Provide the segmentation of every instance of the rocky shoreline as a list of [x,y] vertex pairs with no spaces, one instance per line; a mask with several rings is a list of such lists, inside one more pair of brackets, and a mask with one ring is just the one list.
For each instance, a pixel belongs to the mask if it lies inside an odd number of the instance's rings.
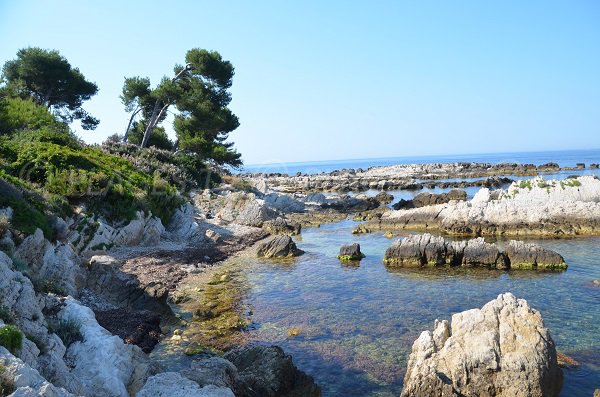
[[[164,226],[158,218],[139,212],[134,220],[124,225],[115,225],[92,215],[82,214],[55,222],[57,242],[48,241],[40,229],[28,236],[17,236],[8,229],[0,239],[0,327],[14,327],[22,338],[22,346],[12,351],[0,347],[1,376],[17,379],[9,385],[13,396],[144,396],[186,393],[191,396],[319,396],[321,391],[312,378],[295,367],[290,356],[275,346],[245,345],[242,340],[226,338],[238,334],[248,323],[236,310],[242,298],[229,283],[232,275],[221,264],[228,258],[249,248],[265,258],[288,258],[302,254],[290,236],[300,234],[303,227],[351,218],[368,221],[362,230],[433,230],[448,234],[470,235],[525,234],[560,236],[600,233],[600,180],[591,176],[550,182],[540,178],[512,183],[506,190],[483,188],[468,202],[464,193],[418,196],[393,210],[387,206],[394,197],[388,194],[326,196],[318,191],[329,189],[329,183],[337,183],[335,191],[351,190],[405,188],[417,178],[433,180],[490,177],[500,185],[511,181],[497,176],[557,171],[553,164],[538,167],[479,164],[426,165],[384,167],[311,176],[259,175],[250,179],[253,188],[242,190],[227,186],[196,193]],[[510,242],[504,251],[480,239],[457,243],[427,234],[407,237],[394,243],[385,256],[386,266],[485,266],[502,270],[519,268],[565,270],[564,259],[557,253],[520,242]],[[178,346],[176,353],[188,357],[183,368],[166,368],[150,354],[165,339]],[[420,382],[427,377],[414,378],[416,363],[411,354],[404,395],[421,395]],[[339,260],[361,260],[360,245],[341,248]],[[203,343],[189,343],[194,321],[205,327]],[[206,297],[185,295],[191,284]],[[450,333],[447,322],[434,335]],[[13,210],[4,207],[2,214],[10,220]],[[514,306],[513,298],[504,296],[505,305]],[[434,349],[442,351],[443,339]],[[437,383],[445,391],[446,380]]]

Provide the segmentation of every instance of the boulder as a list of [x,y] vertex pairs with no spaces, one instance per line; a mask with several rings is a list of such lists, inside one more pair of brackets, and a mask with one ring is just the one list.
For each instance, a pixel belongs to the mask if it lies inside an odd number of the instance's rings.
[[467,200],[467,195],[465,191],[457,189],[454,189],[446,193],[437,194],[425,192],[417,194],[412,200],[402,199],[391,207],[396,210],[412,208],[418,208],[426,206],[447,203],[453,200],[462,201]]
[[550,269],[566,269],[567,266],[562,256],[556,252],[541,247],[534,244],[530,244],[519,241],[511,240],[505,249],[505,253],[508,257],[511,268],[527,268]]
[[359,243],[354,243],[349,245],[342,245],[340,248],[339,254],[337,258],[343,261],[351,261],[360,260],[366,256],[361,252]]
[[248,397],[315,397],[320,396],[320,387],[314,383],[313,378],[296,368],[293,363],[291,356],[284,353],[282,349],[276,346],[269,347],[254,345],[249,345],[227,352],[224,357],[235,365],[241,378],[249,388]]
[[364,224],[359,224],[358,226],[353,229],[351,233],[354,234],[366,234],[371,233],[371,229],[367,228]]
[[189,203],[186,203],[176,210],[172,216],[166,229],[166,234],[171,240],[178,241],[185,240],[183,241],[191,240],[199,236],[199,224],[194,220],[195,210],[193,205]]
[[561,256],[555,252],[536,245],[515,241],[510,241],[504,253],[494,244],[486,243],[482,237],[465,241],[446,241],[443,237],[426,234],[411,235],[396,241],[386,250],[384,257],[384,263],[389,266],[412,267],[450,265],[448,266],[483,267],[497,269],[539,269],[566,270],[567,266]]
[[180,374],[175,372],[166,372],[150,377],[137,395],[137,397],[235,397],[233,393],[230,389],[218,387],[211,385],[202,387],[193,381],[186,378]]
[[279,217],[273,220],[265,221],[262,226],[264,230],[271,234],[279,234],[296,235],[300,234],[301,230],[301,224],[295,221],[286,219],[281,217]]
[[269,220],[276,219],[278,212],[269,206],[265,200],[257,198],[254,193],[238,192],[233,192],[226,197],[223,208],[218,212],[217,217],[226,222],[234,223],[247,226],[261,227],[265,221]]
[[227,388],[233,391],[236,396],[245,395],[247,392],[245,385],[240,377],[237,369],[233,363],[221,357],[211,357],[194,360],[189,367],[180,373],[187,378],[193,381],[202,387],[212,385],[222,388]]
[[469,310],[453,315],[451,323],[436,320],[433,332],[425,330],[413,344],[404,381],[404,386],[401,396],[473,396],[558,397],[562,386],[563,375],[558,365],[555,345],[538,311],[531,309],[525,300],[515,298],[511,293],[505,293],[478,309]]
[[274,237],[260,244],[257,250],[257,256],[260,257],[270,258],[289,257],[294,257],[303,254],[303,251],[297,248],[296,245],[290,236],[284,235]]
[[392,202],[394,198],[394,196],[386,192],[382,192],[384,191],[380,192],[375,196],[375,199],[379,202],[383,204],[388,204]]
[[263,197],[266,203],[272,208],[285,214],[292,213],[299,213],[304,211],[305,207],[304,203],[288,195],[284,194],[270,193]]

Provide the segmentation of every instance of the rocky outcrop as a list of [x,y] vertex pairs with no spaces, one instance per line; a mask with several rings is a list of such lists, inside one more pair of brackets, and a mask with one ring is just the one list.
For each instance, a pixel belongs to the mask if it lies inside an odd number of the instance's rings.
[[144,386],[137,395],[137,397],[227,397],[234,397],[233,392],[227,388],[222,388],[212,385],[202,387],[193,381],[188,379],[180,374],[175,372],[166,372],[150,377]]
[[379,202],[383,204],[388,204],[392,202],[394,198],[393,195],[390,194],[382,191],[383,192],[379,192],[375,197],[375,199]]
[[426,192],[416,195],[413,199],[409,200],[402,199],[391,207],[396,210],[414,208],[418,208],[426,206],[447,203],[454,200],[459,201],[465,201],[467,198],[467,193],[463,190],[454,189],[449,192],[438,194],[430,193]]
[[271,234],[278,234],[297,235],[301,233],[301,224],[295,221],[286,219],[279,216],[278,218],[264,222],[262,227],[266,231]]
[[218,212],[217,217],[225,222],[234,223],[247,226],[261,227],[265,221],[277,218],[278,212],[267,204],[265,200],[257,198],[254,193],[238,192],[233,192],[226,197],[223,208]]
[[350,196],[344,195],[328,199],[325,203],[321,204],[321,209],[331,209],[342,212],[348,213],[368,211],[379,207],[382,204],[374,197],[369,197],[365,195]]
[[274,237],[260,244],[257,250],[257,257],[272,258],[292,257],[302,255],[303,251],[297,248],[296,245],[290,236],[285,235]]
[[33,397],[37,396],[44,397],[73,397],[75,396],[63,388],[57,387],[47,381],[39,372],[11,354],[8,350],[0,346],[0,366],[4,369],[0,375],[0,380],[1,386],[8,386],[9,392],[11,397]]
[[354,243],[349,245],[342,245],[340,248],[339,254],[337,258],[343,261],[353,261],[360,260],[366,256],[361,252],[359,243]]
[[313,378],[294,367],[291,356],[284,353],[282,349],[276,346],[269,347],[253,345],[249,345],[230,351],[223,356],[235,365],[242,380],[249,389],[247,397],[315,397],[320,396],[320,389],[314,382]]
[[600,234],[600,180],[590,176],[560,181],[545,181],[541,178],[515,183],[507,190],[498,190],[491,192],[487,189],[481,189],[470,202],[452,202],[407,210],[389,211],[376,220],[370,222],[368,227],[384,229],[435,230],[450,234],[465,235],[546,235],[551,236]]
[[544,326],[540,313],[530,307],[525,300],[515,298],[511,293],[505,293],[478,309],[469,310],[453,315],[451,323],[436,320],[433,332],[425,330],[413,344],[401,396],[465,396],[548,397],[559,396],[563,377],[557,362],[557,355],[554,343],[548,331]]
[[422,234],[418,235],[412,235],[396,241],[386,251],[383,262],[388,266],[408,267],[441,266],[485,267],[495,269],[515,269],[564,270],[568,267],[560,254],[533,244],[524,243],[519,241],[510,241],[506,249],[503,253],[496,245],[488,243],[482,238],[478,238],[466,241],[447,241],[442,237],[429,234]]
[[125,344],[119,337],[111,334],[99,325],[91,309],[82,305],[72,298],[68,297],[65,302],[65,306],[58,315],[59,320],[71,322],[79,325],[83,341],[75,341],[68,347],[65,358],[73,365],[70,373],[82,381],[83,395],[127,397],[141,389],[146,380],[153,373],[153,368],[149,360],[138,346]]

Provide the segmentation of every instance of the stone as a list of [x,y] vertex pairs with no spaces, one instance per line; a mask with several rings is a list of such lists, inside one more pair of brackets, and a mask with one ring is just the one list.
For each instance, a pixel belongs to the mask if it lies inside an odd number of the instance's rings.
[[189,368],[181,371],[182,375],[198,384],[201,387],[212,385],[222,388],[227,388],[233,391],[235,395],[246,394],[246,388],[240,377],[237,369],[233,363],[221,357],[210,357],[192,361]]
[[394,198],[394,196],[386,192],[382,192],[384,191],[380,192],[375,196],[375,199],[379,202],[383,204],[388,204],[392,202]]
[[286,219],[281,217],[279,217],[273,220],[265,221],[262,226],[264,230],[271,234],[278,234],[297,235],[301,233],[301,224],[295,221]]
[[530,244],[519,241],[511,240],[505,250],[505,253],[509,258],[511,268],[527,268],[550,269],[566,269],[567,266],[563,257],[556,252],[546,249],[534,244]]
[[285,235],[274,237],[260,244],[257,250],[257,257],[271,258],[294,257],[303,254],[304,252],[296,247],[296,245],[290,236]]
[[560,254],[536,245],[515,241],[510,241],[506,250],[502,252],[495,244],[486,243],[482,237],[465,241],[448,241],[441,237],[426,233],[407,236],[403,239],[395,241],[386,251],[383,262],[388,266],[412,267],[431,266],[444,266],[483,267],[495,269],[513,269],[566,270],[567,266]]
[[275,219],[278,215],[278,211],[270,207],[265,200],[257,198],[254,193],[238,192],[234,192],[227,195],[223,208],[217,214],[217,218],[230,223],[234,223],[247,226],[261,227],[265,221]]
[[351,261],[360,260],[366,256],[361,252],[359,243],[354,243],[349,245],[342,245],[340,248],[339,254],[337,258],[343,261]]
[[42,230],[38,228],[33,234],[26,237],[18,247],[13,258],[27,265],[35,275],[38,273],[43,264],[43,260],[45,252],[51,245],[44,237]]
[[320,387],[314,383],[313,378],[296,368],[290,355],[285,354],[281,348],[276,346],[269,346],[248,345],[229,351],[223,357],[232,362],[238,370],[240,378],[244,381],[249,389],[248,397],[315,397],[320,396]]
[[66,297],[65,306],[57,316],[61,321],[71,321],[80,325],[80,330],[83,340],[73,342],[67,349],[65,359],[74,364],[70,373],[81,380],[83,389],[85,395],[120,397],[128,397],[139,390],[153,370],[148,358],[139,347],[125,343],[117,336],[113,335],[99,325],[91,309],[82,305],[72,297]]
[[204,387],[201,387],[193,381],[186,378],[180,374],[175,372],[165,372],[150,377],[137,395],[137,397],[235,397],[233,393],[230,389],[217,387],[212,385]]
[[135,345],[141,348],[144,353],[149,354],[160,340],[162,334],[160,326],[161,319],[159,315],[153,312],[146,310],[130,310],[123,308],[115,308],[117,309],[99,310],[94,311],[96,318],[99,324],[113,334],[119,336],[125,343]]
[[13,391],[10,397],[75,397],[66,390],[55,386],[42,377],[39,372],[11,354],[5,348],[0,346],[0,365],[4,366],[4,371],[1,375],[2,377],[10,380],[9,383]]
[[505,293],[478,309],[472,309],[453,315],[451,324],[445,321],[435,323],[434,331],[424,331],[413,344],[404,381],[404,386],[401,396],[473,396],[558,397],[562,386],[563,375],[558,365],[555,345],[538,311],[531,309],[525,300],[515,298],[511,293]]
[[196,239],[199,236],[200,230],[198,223],[194,220],[195,210],[194,206],[190,203],[186,203],[176,210],[172,216],[166,228],[166,234],[171,240],[178,241],[187,241]]
[[367,234],[372,232],[371,229],[367,228],[364,224],[359,224],[358,226],[353,229],[351,233],[354,234]]

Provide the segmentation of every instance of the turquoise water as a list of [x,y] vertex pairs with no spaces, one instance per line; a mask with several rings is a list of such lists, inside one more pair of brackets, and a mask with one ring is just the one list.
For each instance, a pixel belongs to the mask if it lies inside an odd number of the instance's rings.
[[361,168],[365,169],[374,166],[401,164],[425,163],[477,162],[500,163],[526,163],[538,165],[550,162],[557,162],[561,167],[572,166],[582,162],[589,166],[590,163],[600,163],[600,149],[588,149],[584,150],[502,153],[432,156],[413,156],[367,159],[319,161],[291,163],[259,164],[245,165],[241,172],[275,172],[293,174],[299,172],[312,174],[324,172],[329,172],[346,168]]
[[[449,319],[453,313],[481,306],[503,292],[510,291],[518,297],[527,299],[531,306],[540,311],[560,351],[578,360],[583,365],[576,369],[564,369],[565,381],[562,396],[592,396],[594,388],[600,388],[600,288],[591,283],[593,279],[600,279],[600,237],[554,240],[529,240],[560,252],[570,266],[565,273],[546,273],[529,271],[507,272],[473,269],[405,270],[389,271],[382,264],[383,252],[393,242],[379,233],[353,236],[350,232],[356,224],[350,220],[305,230],[297,239],[297,245],[307,253],[291,261],[281,262],[242,258],[244,271],[249,287],[247,299],[253,323],[249,332],[249,338],[262,343],[278,344],[292,354],[298,367],[312,375],[323,388],[323,396],[399,396],[409,353],[413,342],[423,330],[432,328],[435,319]],[[357,265],[344,265],[335,258],[340,245],[358,241],[367,257]],[[287,331],[298,327],[300,335],[290,338]]]

